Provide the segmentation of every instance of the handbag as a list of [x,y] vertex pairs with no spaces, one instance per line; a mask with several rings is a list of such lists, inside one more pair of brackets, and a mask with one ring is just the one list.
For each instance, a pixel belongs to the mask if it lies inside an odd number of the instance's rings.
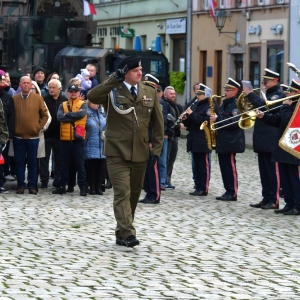
[[[75,125],[75,123],[74,122],[70,123],[72,124],[74,131],[74,139],[79,141],[83,141],[85,138],[85,127],[81,125]],[[71,112],[70,105],[68,101],[67,106],[68,109],[70,113]]]
[[103,131],[98,123],[92,114],[89,116],[91,116],[96,124],[96,125],[98,128],[100,132],[100,137],[102,141],[105,141],[105,131]]
[[75,140],[79,140],[80,141],[84,140],[85,136],[85,127],[80,125],[75,125],[74,123],[72,124],[74,128],[74,136]]

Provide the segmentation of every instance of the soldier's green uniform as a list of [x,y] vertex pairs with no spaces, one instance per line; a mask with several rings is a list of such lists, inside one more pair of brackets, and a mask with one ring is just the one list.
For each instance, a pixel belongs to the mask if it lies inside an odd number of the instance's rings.
[[[152,154],[159,157],[163,143],[164,126],[162,112],[157,95],[156,90],[142,83],[138,83],[138,93],[135,101],[133,97],[124,83],[119,83],[112,75],[110,78],[94,88],[88,94],[88,100],[94,103],[102,104],[107,114],[107,121],[105,134],[106,138],[105,145],[105,154],[107,158],[108,173],[114,189],[114,212],[117,223],[116,232],[116,238],[121,237],[125,240],[132,235],[135,236],[136,232],[133,224],[134,214],[140,195],[144,178],[149,152],[148,126],[150,121],[153,123]],[[128,109],[129,113],[124,113]]]

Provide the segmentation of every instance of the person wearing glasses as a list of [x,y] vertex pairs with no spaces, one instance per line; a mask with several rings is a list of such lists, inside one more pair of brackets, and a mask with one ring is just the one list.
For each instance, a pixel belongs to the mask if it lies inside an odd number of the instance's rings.
[[[258,203],[249,205],[252,207],[266,209],[279,209],[279,196],[280,184],[278,164],[277,162],[272,161],[272,150],[277,140],[276,138],[278,129],[270,125],[266,124],[263,120],[258,118],[255,122],[253,137],[253,150],[257,153],[259,170],[262,188],[262,200]],[[266,92],[266,98],[270,101],[274,101],[286,97],[278,82],[279,80],[280,74],[266,68],[264,70],[265,73],[262,78],[262,84]],[[255,93],[254,93],[252,89],[248,87],[244,87],[243,91],[248,97],[248,99],[252,104],[254,108],[265,106],[265,100]],[[269,113],[276,113],[277,109]],[[260,108],[263,112],[266,109]],[[268,112],[264,113],[268,115]]]

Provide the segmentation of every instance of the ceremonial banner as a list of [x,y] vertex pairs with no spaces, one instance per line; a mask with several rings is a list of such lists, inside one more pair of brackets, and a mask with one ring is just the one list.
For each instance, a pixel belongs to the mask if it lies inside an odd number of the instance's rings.
[[292,155],[300,159],[300,101],[298,101],[298,103],[291,118],[289,123],[282,136],[279,142],[279,146],[286,151]]

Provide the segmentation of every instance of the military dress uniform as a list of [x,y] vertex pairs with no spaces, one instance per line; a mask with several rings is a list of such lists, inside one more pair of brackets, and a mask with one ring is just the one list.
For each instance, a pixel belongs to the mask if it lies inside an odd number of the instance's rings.
[[[118,66],[119,70],[105,81],[91,90],[88,94],[88,99],[93,103],[102,104],[107,114],[106,137],[104,151],[107,158],[107,164],[108,172],[114,191],[114,203],[113,201],[114,212],[117,224],[115,231],[116,238],[116,243],[120,245],[131,237],[135,238],[136,232],[133,222],[136,208],[142,188],[146,167],[147,161],[149,157],[149,143],[148,128],[150,120],[153,124],[152,145],[152,155],[159,157],[161,151],[163,140],[163,118],[156,90],[140,82],[136,85],[137,91],[136,97],[133,96],[126,85],[126,81],[121,83],[116,78],[117,73],[127,65],[129,70],[136,68],[140,66],[140,56],[131,56],[123,59]],[[135,241],[134,245],[140,243]],[[126,245],[132,247],[130,243]]]
[[[279,163],[272,161],[272,151],[277,141],[278,129],[265,123],[262,119],[257,118],[255,122],[253,136],[253,150],[257,153],[259,170],[262,188],[262,196],[263,198],[261,202],[257,204],[249,204],[253,207],[269,209],[277,208],[279,205],[280,178],[278,164]],[[268,101],[273,101],[287,97],[278,84],[272,87],[271,87],[266,90],[266,97]],[[248,99],[256,109],[265,105],[265,101],[256,94],[252,92],[248,94]],[[265,80],[279,79],[279,74],[266,68],[263,77]],[[273,109],[272,113],[277,113]]]
[[[237,153],[243,153],[245,150],[245,137],[244,130],[240,128],[237,122],[239,118],[239,112],[236,105],[237,101],[236,96],[227,98],[223,102],[219,110],[219,113],[216,122],[221,122],[218,127],[227,126],[217,130],[216,147],[216,152],[218,155],[218,159],[222,177],[225,193],[221,196],[216,198],[216,200],[229,201],[237,201],[238,183],[238,178],[236,166],[236,160],[235,158]],[[224,87],[225,88],[234,89],[238,90],[241,85],[231,78],[228,78],[228,80]],[[238,116],[235,119],[234,116]]]

